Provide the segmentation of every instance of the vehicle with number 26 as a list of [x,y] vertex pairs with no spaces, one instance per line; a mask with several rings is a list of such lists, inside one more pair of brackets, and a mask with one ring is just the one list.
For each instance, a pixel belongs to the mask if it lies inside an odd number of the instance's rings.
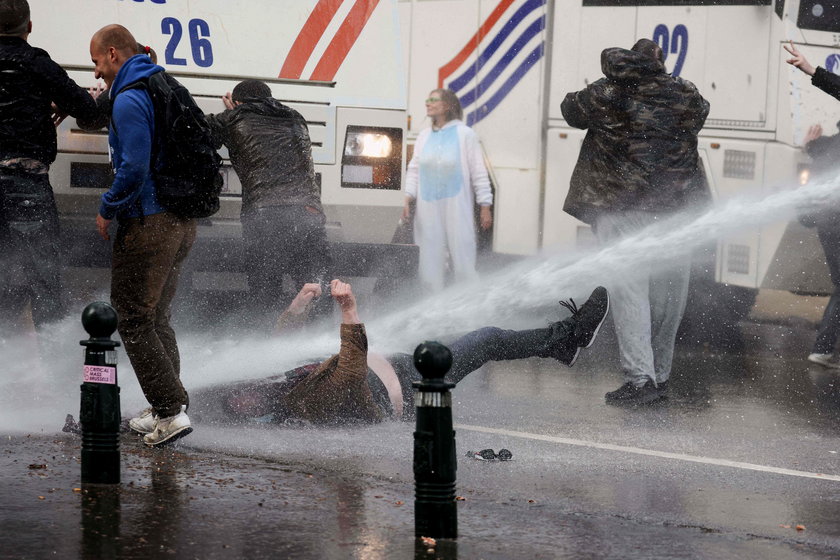
[[[449,87],[460,96],[467,122],[480,136],[497,190],[494,249],[503,253],[532,254],[544,248],[594,244],[590,228],[561,210],[585,132],[567,125],[559,109],[564,96],[602,77],[599,53],[608,46],[630,47],[640,38],[651,38],[664,49],[667,71],[692,81],[712,106],[700,138],[699,150],[714,198],[719,202],[749,191],[766,195],[780,189],[795,188],[808,169],[800,145],[809,125],[820,124],[828,131],[835,130],[840,104],[809,84],[808,77],[786,64],[782,45],[791,39],[808,59],[840,74],[840,6],[825,0],[451,0],[446,3],[446,17],[440,17],[441,2],[400,2],[404,35],[411,37],[407,61],[409,69],[409,143],[422,127],[425,98],[432,87]],[[813,293],[830,293],[832,289],[816,235],[795,222],[773,224],[718,242],[714,261],[700,266],[714,274],[705,286],[710,294],[736,296],[741,305],[722,297],[726,313],[748,312],[758,287]]]
[[[89,50],[90,37],[101,27],[116,22],[128,28],[141,44],[154,48],[160,65],[187,87],[206,114],[225,110],[220,97],[245,78],[259,78],[270,85],[274,97],[302,113],[309,127],[315,169],[338,271],[346,275],[410,276],[416,267],[416,247],[390,245],[400,215],[404,169],[405,75],[400,49],[396,0],[274,0],[268,1],[188,0],[29,0],[33,27],[30,43],[47,50],[81,87],[95,85]],[[50,171],[61,219],[69,266],[82,267],[89,277],[91,266],[107,270],[108,245],[96,240],[94,223],[100,194],[110,185],[111,175],[106,132],[84,132],[69,118],[58,129],[59,154]],[[222,149],[224,186],[220,212],[199,224],[199,237],[188,264],[193,289],[246,289],[241,267],[241,186],[226,152]]]

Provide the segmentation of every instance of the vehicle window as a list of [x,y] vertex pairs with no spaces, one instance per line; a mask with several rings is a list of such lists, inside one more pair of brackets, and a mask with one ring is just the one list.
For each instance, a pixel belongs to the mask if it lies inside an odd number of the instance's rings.
[[798,27],[805,29],[836,32],[840,31],[840,1],[836,0],[801,0],[798,18]]
[[[744,5],[767,6],[771,5],[772,0],[583,0],[582,6],[721,6]],[[840,0],[828,0],[831,1],[836,1],[840,2]]]

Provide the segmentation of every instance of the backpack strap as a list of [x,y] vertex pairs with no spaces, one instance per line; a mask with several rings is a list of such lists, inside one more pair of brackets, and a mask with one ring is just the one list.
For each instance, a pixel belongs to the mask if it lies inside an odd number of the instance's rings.
[[[109,100],[111,117],[110,122],[110,126],[118,138],[119,134],[113,116],[113,107],[115,102],[115,98],[120,94],[128,90],[139,89],[145,90],[149,96],[153,106],[153,114],[156,121],[156,112],[153,100],[149,90],[148,78],[142,78],[123,87],[114,96],[110,96]],[[153,138],[149,164],[151,170],[156,159],[156,152],[158,143],[156,138]],[[142,211],[142,205],[139,195],[134,204],[140,212],[140,223],[145,224],[145,216]],[[157,122],[155,122],[155,134],[157,134]]]
[[[149,89],[148,84],[148,78],[142,78],[123,87],[115,94],[109,97],[110,110],[109,112],[112,116],[110,120],[110,126],[118,137],[118,132],[113,118],[113,110],[116,98],[120,94],[126,91],[134,89],[140,89],[145,90],[148,94]],[[151,101],[151,94],[150,99]]]
[[[117,96],[122,93],[131,90],[144,90],[147,94],[152,105],[152,113],[154,125],[154,134],[152,140],[152,146],[150,162],[150,170],[154,173],[158,159],[163,140],[161,134],[163,130],[164,123],[160,107],[155,102],[155,90],[159,90],[162,94],[167,87],[171,89],[165,78],[165,71],[160,71],[126,85],[119,90],[110,100],[111,106],[111,113],[113,116],[113,105]],[[116,133],[116,127],[114,129]]]

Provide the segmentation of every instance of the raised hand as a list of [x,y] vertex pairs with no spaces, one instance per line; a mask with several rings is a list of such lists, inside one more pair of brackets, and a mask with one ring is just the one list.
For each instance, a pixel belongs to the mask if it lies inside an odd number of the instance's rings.
[[298,315],[304,312],[307,306],[313,299],[322,296],[322,289],[319,283],[306,283],[301,289],[289,306],[288,310],[293,314]]
[[352,291],[352,286],[348,283],[343,282],[337,279],[331,281],[330,287],[331,295],[338,304],[342,312],[342,322],[347,324],[360,323],[357,313],[357,308],[355,296]]
[[810,126],[803,140],[803,144],[806,145],[812,141],[822,136],[823,132],[821,125],[818,124]]
[[786,62],[796,67],[808,75],[813,76],[816,70],[798,50],[791,40],[788,45],[783,45],[783,47],[788,53],[792,55],[792,58],[786,60]]
[[107,89],[102,82],[97,82],[96,86],[90,87],[88,90],[90,94],[93,99],[98,99],[101,94],[107,90]]
[[227,92],[222,96],[222,100],[225,107],[229,110],[234,108],[235,104],[233,100],[232,101],[232,96],[231,92]]

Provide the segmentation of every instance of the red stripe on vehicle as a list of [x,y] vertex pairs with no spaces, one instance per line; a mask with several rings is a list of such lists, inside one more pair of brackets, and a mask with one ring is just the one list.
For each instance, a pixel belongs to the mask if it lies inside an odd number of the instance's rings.
[[439,75],[438,88],[443,88],[445,79],[453,73],[468,57],[471,53],[477,49],[482,39],[488,34],[490,30],[498,21],[506,10],[512,5],[515,0],[501,0],[476,33],[455,57],[439,69]]
[[282,78],[299,79],[302,72],[311,55],[324,33],[327,27],[344,0],[319,0],[299,33],[288,54],[278,77]]
[[338,70],[366,24],[380,0],[357,0],[324,53],[314,70],[310,80],[332,81]]

